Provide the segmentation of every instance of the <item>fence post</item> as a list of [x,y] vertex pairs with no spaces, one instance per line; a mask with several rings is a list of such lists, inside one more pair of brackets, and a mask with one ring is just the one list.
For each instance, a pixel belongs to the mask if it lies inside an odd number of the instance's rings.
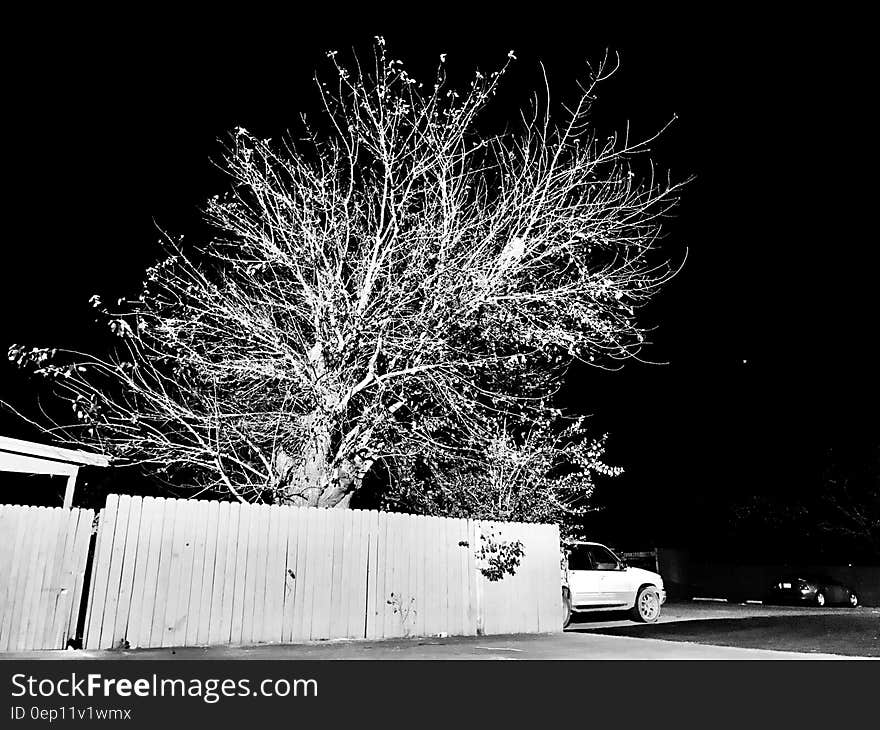
[[480,544],[481,532],[481,528],[477,520],[468,520],[469,528],[469,543],[472,553],[475,557],[474,567],[475,573],[475,592],[476,632],[478,636],[484,635],[485,629],[483,577],[477,557],[477,549]]
[[71,509],[79,467],[74,467],[72,471],[67,478],[63,503],[63,509]]

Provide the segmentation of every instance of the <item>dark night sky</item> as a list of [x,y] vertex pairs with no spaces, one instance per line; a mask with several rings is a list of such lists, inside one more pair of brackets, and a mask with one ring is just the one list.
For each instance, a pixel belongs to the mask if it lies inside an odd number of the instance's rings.
[[[669,365],[631,365],[618,374],[573,371],[565,398],[574,407],[594,413],[597,428],[612,431],[612,457],[629,468],[626,476],[604,490],[612,507],[602,531],[620,530],[620,515],[627,514],[627,529],[674,542],[697,523],[713,527],[733,495],[799,488],[818,475],[825,450],[843,441],[879,439],[876,275],[878,256],[866,170],[874,143],[865,44],[855,33],[865,20],[749,13],[647,18],[601,18],[587,7],[543,21],[524,16],[514,26],[445,10],[439,18],[402,23],[352,18],[344,29],[323,20],[239,16],[215,23],[116,17],[113,31],[82,15],[56,19],[52,27],[23,18],[6,29],[16,48],[6,48],[6,221],[0,272],[0,344],[87,346],[93,336],[88,298],[99,291],[108,299],[134,290],[144,267],[156,257],[157,228],[198,236],[198,206],[224,183],[209,161],[219,153],[217,139],[237,124],[274,137],[315,106],[310,76],[328,49],[364,48],[373,34],[385,34],[391,53],[416,71],[431,68],[442,51],[465,79],[476,65],[489,70],[515,48],[519,59],[497,111],[503,115],[525,100],[543,60],[554,89],[569,91],[583,58],[598,58],[607,47],[621,52],[622,71],[604,88],[596,123],[612,132],[630,119],[637,134],[652,132],[675,114],[679,119],[655,147],[654,158],[677,178],[696,175],[669,230],[669,251],[677,257],[688,247],[687,265],[648,314],[658,326],[648,357]],[[0,397],[23,407],[34,400],[37,386],[4,361],[0,368]],[[0,414],[0,434],[29,437],[36,434]]]

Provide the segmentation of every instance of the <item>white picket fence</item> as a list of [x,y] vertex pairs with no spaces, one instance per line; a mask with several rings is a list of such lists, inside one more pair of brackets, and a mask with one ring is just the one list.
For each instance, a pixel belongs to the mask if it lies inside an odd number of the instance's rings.
[[[561,629],[561,602],[558,527],[551,525],[484,522],[357,510],[334,510],[110,495],[100,515],[84,640],[84,648],[141,647],[282,643],[325,639],[547,632]],[[485,579],[476,554],[484,537],[492,533],[501,541],[521,540],[525,552],[515,573],[495,582]]]

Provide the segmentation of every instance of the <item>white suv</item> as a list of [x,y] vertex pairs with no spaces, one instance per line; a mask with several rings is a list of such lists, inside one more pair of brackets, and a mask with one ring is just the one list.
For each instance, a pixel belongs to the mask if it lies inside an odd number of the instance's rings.
[[629,610],[634,620],[648,623],[657,621],[666,596],[662,579],[659,574],[639,568],[629,566],[604,545],[592,542],[576,542],[569,545],[562,562],[563,578],[563,627],[568,626],[573,612]]

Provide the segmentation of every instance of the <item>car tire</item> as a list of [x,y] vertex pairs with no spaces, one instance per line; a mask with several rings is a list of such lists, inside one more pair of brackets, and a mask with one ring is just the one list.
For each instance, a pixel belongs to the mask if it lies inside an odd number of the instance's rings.
[[821,591],[819,591],[816,596],[816,603],[818,607],[824,607],[827,603],[825,594]]
[[563,617],[562,625],[563,629],[567,628],[570,625],[572,616],[572,607],[570,591],[566,588],[562,588]]
[[637,593],[634,606],[631,610],[631,615],[634,620],[641,623],[654,623],[659,619],[661,608],[660,596],[655,586],[651,585],[641,587]]
[[850,590],[849,595],[849,603],[850,607],[858,607],[859,603],[858,597],[856,593]]

